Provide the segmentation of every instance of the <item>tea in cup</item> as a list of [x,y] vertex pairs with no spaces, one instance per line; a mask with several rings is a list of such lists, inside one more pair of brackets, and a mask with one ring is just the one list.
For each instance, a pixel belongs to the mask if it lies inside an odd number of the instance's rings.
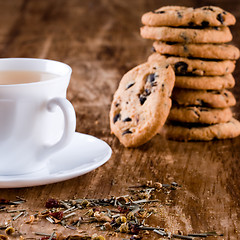
[[72,71],[70,67],[63,63],[51,60],[42,59],[20,58],[9,58],[7,59],[0,59],[0,175],[13,175],[30,173],[39,170],[44,167],[51,155],[67,146],[70,142],[74,134],[76,126],[76,118],[74,109],[72,105],[66,98],[66,93]]

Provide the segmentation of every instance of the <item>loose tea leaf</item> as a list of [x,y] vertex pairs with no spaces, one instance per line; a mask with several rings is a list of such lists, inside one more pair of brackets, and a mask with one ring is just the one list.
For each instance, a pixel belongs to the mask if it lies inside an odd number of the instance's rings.
[[[48,199],[45,204],[46,209],[38,213],[35,213],[29,216],[28,220],[24,220],[26,224],[30,224],[37,223],[42,220],[48,221],[52,224],[59,224],[75,232],[80,230],[80,227],[84,224],[88,224],[108,233],[110,235],[121,233],[127,234],[129,236],[128,240],[141,240],[144,236],[148,238],[150,232],[160,235],[162,239],[166,238],[183,239],[191,240],[197,237],[206,238],[210,236],[220,236],[216,232],[198,233],[190,233],[185,235],[179,230],[178,234],[170,232],[163,227],[147,225],[151,220],[151,216],[161,214],[159,208],[171,206],[173,201],[169,197],[171,192],[177,190],[181,187],[177,182],[171,182],[170,184],[148,181],[140,186],[132,186],[128,188],[129,194],[116,197],[112,196],[107,198],[93,199],[75,199],[59,200],[52,198]],[[90,236],[86,234],[75,234],[64,237],[59,237],[58,233],[52,232],[51,234],[36,232],[35,235],[41,236],[41,240],[47,239],[54,240],[69,240],[73,239],[82,240],[106,240],[102,235],[96,235]],[[11,219],[15,221],[19,218],[27,215],[26,209],[9,209],[5,206],[12,205],[18,205],[27,201],[22,198],[18,198],[18,201],[12,201],[5,199],[0,199],[0,210],[10,214],[15,213],[19,213]],[[11,221],[4,226],[0,226],[0,230],[5,230],[6,234],[11,235],[15,230],[11,225]],[[164,201],[157,198],[160,195],[164,195],[166,199]],[[3,234],[3,239],[7,239]]]

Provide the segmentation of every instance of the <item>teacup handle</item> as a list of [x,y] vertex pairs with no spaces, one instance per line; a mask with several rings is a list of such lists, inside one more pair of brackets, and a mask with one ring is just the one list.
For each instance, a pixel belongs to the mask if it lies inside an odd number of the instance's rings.
[[44,158],[60,150],[66,146],[71,140],[75,132],[76,126],[76,117],[74,109],[72,105],[67,99],[63,98],[58,98],[58,97],[50,100],[47,104],[47,110],[51,112],[53,112],[54,111],[56,107],[60,107],[63,113],[64,119],[64,128],[63,133],[61,138],[58,142],[53,145],[49,146],[44,146],[40,154],[40,158]]

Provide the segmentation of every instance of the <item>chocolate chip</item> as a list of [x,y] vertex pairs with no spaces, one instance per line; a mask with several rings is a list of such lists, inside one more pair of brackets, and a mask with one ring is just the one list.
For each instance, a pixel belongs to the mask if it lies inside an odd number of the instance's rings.
[[182,18],[183,17],[181,13],[178,11],[177,10],[177,14],[178,18]]
[[207,10],[214,11],[211,7],[207,6],[208,7],[203,7],[202,10]]
[[151,75],[150,73],[147,77],[146,81],[147,81],[151,83],[155,81],[155,75],[153,72]]
[[183,48],[184,52],[188,52],[188,47],[185,45],[183,45]]
[[144,92],[143,96],[144,95],[145,96],[149,96],[151,94],[151,90],[149,89],[145,89]]
[[198,117],[196,118],[200,118],[200,115],[197,111],[193,110],[194,114]]
[[157,82],[152,82],[151,85],[153,87],[157,86]]
[[220,22],[221,22],[222,25],[224,21],[224,19],[221,13],[220,12],[217,16],[217,20]]
[[145,96],[141,95],[140,94],[139,101],[140,99],[140,104],[143,105],[147,98]]
[[222,13],[222,14],[226,15],[227,14],[224,10]]
[[202,27],[208,27],[209,26],[209,22],[207,21],[202,21],[201,24]]
[[183,31],[180,35],[180,36],[186,43],[188,41],[188,37],[186,36],[184,32]]
[[128,86],[127,84],[126,90],[132,87],[135,83],[136,82],[132,83],[131,82]]
[[119,119],[120,121],[121,116],[119,112],[118,114],[115,115],[113,119],[113,123],[115,124]]
[[168,63],[165,68],[167,69],[170,65]]
[[219,27],[214,26],[213,29],[215,30],[219,30]]
[[156,50],[153,46],[151,49],[152,52],[156,52]]
[[182,62],[179,62],[175,63],[174,67],[176,75],[177,74],[185,74],[187,73],[188,65],[187,63],[180,61]]
[[132,119],[128,117],[124,119],[123,122],[131,122],[132,120]]
[[123,136],[126,134],[131,134],[132,132],[132,131],[128,129],[126,130],[122,133],[122,137]]
[[164,83],[162,83],[162,91],[164,91],[164,87],[165,87]]
[[117,107],[121,104],[117,103],[116,102],[115,107]]
[[158,14],[162,14],[166,12],[164,11],[154,11],[154,13]]
[[158,76],[159,75],[157,75],[153,73],[154,74],[149,74],[146,80],[146,82],[150,82],[152,87],[157,86],[157,83],[155,81]]

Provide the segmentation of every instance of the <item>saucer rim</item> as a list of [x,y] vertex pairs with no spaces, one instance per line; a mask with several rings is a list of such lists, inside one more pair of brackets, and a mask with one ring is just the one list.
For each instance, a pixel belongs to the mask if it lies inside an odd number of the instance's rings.
[[[110,146],[104,141],[94,136],[82,133],[76,132],[73,134],[76,135],[82,136],[85,138],[91,138],[93,139],[100,144],[101,144],[106,148],[104,157],[103,157],[98,161],[82,169],[80,165],[75,169],[73,170],[59,171],[55,173],[52,174],[50,173],[43,177],[45,178],[40,178],[40,175],[35,178],[28,178],[28,176],[30,176],[34,173],[21,174],[23,175],[2,176],[0,175],[0,189],[9,188],[18,188],[31,187],[44,185],[56,183],[61,182],[75,178],[85,174],[94,170],[106,163],[110,158],[112,154],[112,150]],[[47,165],[44,167],[47,168]],[[1,179],[2,178],[7,178],[5,179]]]

